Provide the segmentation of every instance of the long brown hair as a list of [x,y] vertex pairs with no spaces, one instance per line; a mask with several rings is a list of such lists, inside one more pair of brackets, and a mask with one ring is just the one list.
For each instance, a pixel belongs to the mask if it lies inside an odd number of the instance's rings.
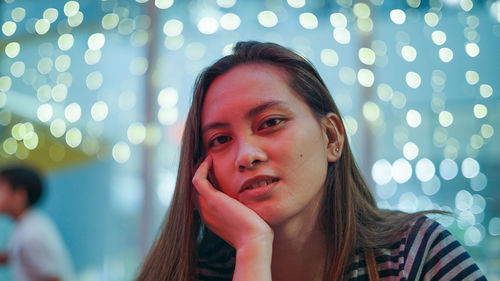
[[[204,98],[209,87],[216,78],[241,64],[256,63],[276,66],[286,73],[288,84],[306,103],[319,118],[331,112],[341,116],[324,82],[310,62],[292,51],[277,44],[251,41],[236,43],[233,53],[220,59],[201,73],[195,84],[193,100],[188,115],[182,140],[181,155],[174,197],[159,237],[154,244],[146,258],[137,280],[196,280],[196,266],[197,240],[203,225],[194,209],[191,194],[193,188],[191,180],[194,175],[196,165],[202,157],[203,151],[201,138],[200,119]],[[382,210],[377,208],[375,200],[357,166],[346,137],[340,159],[334,163],[329,163],[325,185],[326,191],[320,214],[319,222],[327,240],[327,260],[325,266],[324,281],[343,280],[350,269],[356,250],[365,249],[374,249],[391,246],[416,218],[422,216],[425,212],[410,214],[397,211]]]

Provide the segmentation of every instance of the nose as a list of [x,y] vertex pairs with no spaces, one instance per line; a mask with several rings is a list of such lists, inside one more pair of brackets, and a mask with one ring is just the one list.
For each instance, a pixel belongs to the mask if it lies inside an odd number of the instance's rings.
[[235,167],[238,171],[242,172],[246,169],[248,170],[252,170],[258,167],[262,163],[268,160],[267,154],[257,145],[249,142],[250,141],[246,140],[241,142],[240,141],[238,153],[235,163]]

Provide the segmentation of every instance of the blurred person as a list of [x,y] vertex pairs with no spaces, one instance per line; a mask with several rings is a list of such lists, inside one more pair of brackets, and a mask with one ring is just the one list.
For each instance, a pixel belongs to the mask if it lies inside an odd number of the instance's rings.
[[339,111],[323,80],[309,61],[276,43],[237,42],[232,53],[202,71],[195,84],[194,95],[185,125],[175,192],[161,232],[146,258],[138,275],[137,281],[178,280],[292,281],[377,280],[485,280],[483,274],[464,248],[445,228],[425,214],[445,212],[427,211],[409,214],[400,211],[379,209],[367,184],[356,165]]
[[0,264],[8,264],[12,267],[13,280],[18,281],[64,281],[73,280],[72,266],[70,257],[61,237],[51,219],[35,208],[43,193],[43,182],[41,177],[35,170],[24,167],[11,167],[0,170],[0,213],[8,216],[14,220],[15,226],[8,243],[7,252],[0,252]]

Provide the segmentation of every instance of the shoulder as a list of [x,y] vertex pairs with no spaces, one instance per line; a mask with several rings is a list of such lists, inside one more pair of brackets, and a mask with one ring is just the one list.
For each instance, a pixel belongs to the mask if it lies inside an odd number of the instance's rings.
[[480,279],[484,277],[478,267],[465,249],[449,231],[436,221],[427,217],[422,217],[414,222],[401,241],[402,258],[404,259],[404,268],[408,280],[415,280],[419,279],[430,280],[446,279],[447,280],[454,278],[460,280],[466,278],[472,280]]
[[[467,252],[453,236],[450,232],[437,222],[427,217],[423,216],[412,222],[408,230],[401,235],[400,240],[389,247],[376,249],[376,266],[380,280],[486,280],[480,270]],[[350,281],[359,281],[364,280],[368,281],[367,266],[363,250],[359,250],[356,254],[350,278]]]
[[24,238],[31,239],[36,239],[45,238],[45,236],[51,236],[52,234],[57,232],[54,224],[50,218],[46,215],[40,211],[36,210],[29,210],[29,212],[25,214],[19,223],[18,228],[20,234],[21,232]]
[[25,215],[20,222],[14,234],[16,242],[19,248],[26,252],[31,252],[52,253],[61,251],[65,248],[63,240],[54,224],[50,218],[42,212],[35,210],[30,210],[30,212]]

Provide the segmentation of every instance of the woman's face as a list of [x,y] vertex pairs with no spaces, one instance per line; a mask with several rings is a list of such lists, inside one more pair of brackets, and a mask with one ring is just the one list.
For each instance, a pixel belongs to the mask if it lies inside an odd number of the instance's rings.
[[236,67],[215,79],[207,91],[202,110],[201,118],[203,143],[206,151],[213,159],[212,173],[215,178],[211,181],[218,188],[231,197],[236,199],[253,210],[272,226],[280,224],[298,216],[309,219],[317,215],[318,207],[323,196],[324,184],[327,172],[329,139],[325,129],[315,117],[308,106],[285,82],[285,74],[276,67],[262,64],[249,64]]

